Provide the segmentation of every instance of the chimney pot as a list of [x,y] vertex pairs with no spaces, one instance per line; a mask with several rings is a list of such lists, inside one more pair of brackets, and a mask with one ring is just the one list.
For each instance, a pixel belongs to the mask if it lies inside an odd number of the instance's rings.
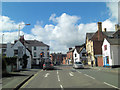
[[69,48],[70,51],[72,48]]
[[101,31],[102,31],[102,22],[98,22],[98,30]]
[[116,31],[120,30],[120,28],[119,24],[116,24],[115,27],[115,31]]
[[106,30],[108,29],[104,28],[104,32],[106,32]]

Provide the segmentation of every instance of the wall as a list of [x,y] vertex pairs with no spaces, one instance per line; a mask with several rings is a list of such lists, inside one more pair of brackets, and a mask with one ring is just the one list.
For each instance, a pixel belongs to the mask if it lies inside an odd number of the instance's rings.
[[91,64],[92,59],[94,61],[93,64],[95,64],[94,52],[93,47],[93,41],[89,40],[89,42],[87,39],[86,46],[86,51],[88,55],[87,57],[88,61],[88,65],[92,65]]
[[[80,61],[80,54],[78,54],[76,48],[73,53],[74,62],[76,62]],[[75,56],[76,53],[76,58]]]
[[120,65],[120,60],[119,62],[120,57],[119,53],[120,49],[120,45],[111,45],[111,55],[112,61],[112,65]]
[[[44,52],[44,57],[49,57],[47,56],[48,48],[47,46],[36,46],[36,50],[34,50],[34,46],[32,46],[32,50],[33,62],[35,58],[36,60],[36,64],[39,64],[40,58],[40,53],[43,52]],[[36,52],[36,57],[34,57],[34,52]]]
[[103,57],[99,56],[97,58],[98,62],[98,66],[103,67]]
[[[109,58],[109,65],[111,66],[112,65],[112,61],[110,51],[110,46],[109,42],[105,39],[104,40],[102,47],[103,60],[103,65],[105,65],[107,64],[104,64],[104,60],[105,62],[106,63],[106,60],[105,59],[107,55]],[[107,45],[107,50],[104,50],[104,46]]]

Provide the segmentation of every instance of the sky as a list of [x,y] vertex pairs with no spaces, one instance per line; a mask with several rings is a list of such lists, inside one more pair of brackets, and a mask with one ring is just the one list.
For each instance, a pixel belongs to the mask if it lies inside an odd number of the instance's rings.
[[[111,2],[3,2],[2,5],[2,14],[0,17],[0,38],[2,38],[2,34],[4,33],[3,42],[5,43],[12,42],[13,44],[14,40],[18,39],[18,29],[19,25],[21,25],[20,30],[20,35],[24,35],[25,39],[28,40],[32,40],[36,39],[37,40],[42,41],[50,46],[50,51],[53,52],[59,52],[66,53],[70,47],[75,47],[75,45],[80,45],[84,43],[85,43],[85,41],[86,33],[91,32],[96,32],[97,30],[97,22],[102,22],[102,28],[107,28],[107,31],[114,31],[115,25],[118,21],[118,5],[115,1],[115,3]],[[27,23],[31,24],[26,26],[23,24],[29,24]]]

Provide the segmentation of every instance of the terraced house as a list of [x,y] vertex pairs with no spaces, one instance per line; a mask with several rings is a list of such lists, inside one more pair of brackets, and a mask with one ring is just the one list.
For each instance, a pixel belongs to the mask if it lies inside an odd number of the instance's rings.
[[102,30],[102,22],[98,22],[98,30],[94,33],[86,33],[86,48],[88,63],[88,65],[96,66],[103,66],[103,64],[101,65],[101,62],[103,62],[102,51],[102,46],[104,38],[113,38],[114,33],[115,35],[115,30],[111,31],[107,31],[107,30],[105,27],[103,31]]

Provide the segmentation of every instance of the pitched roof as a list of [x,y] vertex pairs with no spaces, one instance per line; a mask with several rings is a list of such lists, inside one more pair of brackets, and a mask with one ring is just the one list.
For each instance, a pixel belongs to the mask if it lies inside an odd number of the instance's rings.
[[115,31],[109,31],[107,32],[108,31],[102,33],[108,37],[113,37],[113,33],[114,35]]
[[50,47],[46,44],[44,44],[44,43],[37,40],[25,40],[25,44],[29,44],[31,46],[45,46]]
[[76,49],[74,48],[73,48],[66,53],[71,52],[72,52]]
[[108,42],[112,45],[120,45],[120,37],[119,39],[117,38],[106,38]]
[[83,49],[84,47],[85,49],[85,44],[79,46],[75,46],[75,48],[77,51],[77,53],[80,53]]
[[94,34],[95,33],[86,33],[86,38],[87,36],[88,40],[90,40]]
[[[7,44],[0,44],[0,48],[7,48]],[[11,44],[11,48],[13,45],[15,44]]]

